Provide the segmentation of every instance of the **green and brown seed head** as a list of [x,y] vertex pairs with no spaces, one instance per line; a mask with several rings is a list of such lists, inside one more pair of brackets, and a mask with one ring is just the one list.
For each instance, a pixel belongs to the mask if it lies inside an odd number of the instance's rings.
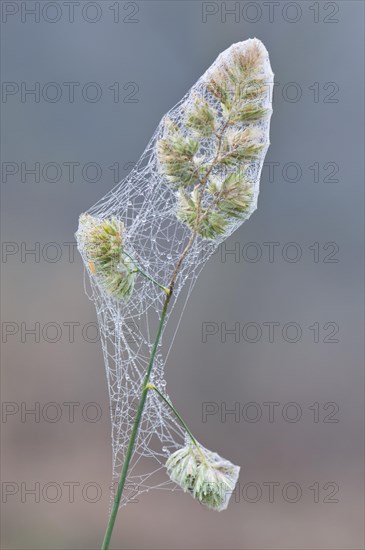
[[80,218],[80,225],[82,229],[82,241],[91,274],[97,278],[101,287],[110,295],[117,299],[127,301],[132,294],[137,270],[132,261],[124,253],[124,225],[122,221],[115,217],[104,219],[96,218],[87,214],[83,214]]
[[[245,50],[238,48],[234,51],[229,61],[224,61],[209,74],[206,84],[208,95],[204,96],[196,92],[192,93],[187,104],[186,112],[180,124],[166,118],[164,136],[157,142],[157,153],[161,169],[169,183],[173,185],[177,193],[177,207],[176,214],[179,220],[203,238],[213,240],[225,233],[231,221],[238,218],[245,219],[250,213],[254,197],[253,184],[244,176],[247,166],[260,161],[267,142],[262,130],[261,122],[271,114],[265,101],[268,89],[268,84],[263,76],[264,48],[257,40],[252,40]],[[226,177],[219,177],[221,173],[226,173]]]
[[169,456],[166,463],[166,468],[171,480],[180,486],[185,492],[189,492],[196,500],[210,508],[219,511],[224,510],[227,506],[231,495],[237,482],[240,468],[229,461],[220,457],[215,453],[196,446],[192,442],[179,449]]

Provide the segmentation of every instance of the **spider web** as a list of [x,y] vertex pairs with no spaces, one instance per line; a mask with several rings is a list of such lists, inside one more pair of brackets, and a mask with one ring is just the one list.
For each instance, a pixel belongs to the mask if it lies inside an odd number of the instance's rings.
[[[221,115],[221,105],[207,89],[209,78],[217,69],[233,62],[233,54],[238,51],[244,52],[253,40],[247,40],[233,45],[222,53],[177,105],[173,107],[161,121],[140,159],[129,175],[86,212],[92,216],[101,219],[117,217],[123,221],[125,228],[124,248],[138,266],[156,281],[167,286],[177,263],[191,235],[191,229],[176,218],[177,198],[175,189],[165,178],[158,160],[156,144],[165,134],[167,117],[186,133],[184,122],[187,111],[199,94]],[[88,228],[81,223],[76,234],[79,250],[85,263],[89,284],[85,286],[88,296],[95,304],[99,326],[111,407],[113,487],[118,483],[141,392],[142,382],[147,369],[166,293],[141,274],[137,278],[133,295],[127,303],[111,297],[99,284],[90,271],[83,237]],[[152,488],[173,489],[177,487],[167,476],[164,467],[167,457],[185,443],[185,432],[167,407],[155,392],[149,390],[121,504],[125,505],[139,494]],[[214,240],[204,240],[198,236],[187,254],[178,275],[150,380],[168,398],[164,370],[185,307],[201,269],[220,244],[242,223],[243,219],[234,219],[228,226],[225,234]],[[263,148],[259,161],[242,166],[253,187],[254,197],[246,220],[256,208],[261,170],[269,141],[269,117],[254,124],[261,130]],[[261,74],[267,84],[267,91],[260,100],[260,107],[271,107],[273,77],[267,52],[262,43],[254,39],[264,53]],[[198,155],[208,163],[214,158],[215,137],[201,140]],[[236,129],[244,130],[247,124],[236,124]]]

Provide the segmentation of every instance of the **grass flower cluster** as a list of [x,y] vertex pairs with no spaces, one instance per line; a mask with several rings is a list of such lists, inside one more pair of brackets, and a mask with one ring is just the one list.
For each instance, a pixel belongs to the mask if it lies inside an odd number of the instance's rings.
[[193,101],[187,111],[182,128],[168,118],[165,123],[165,133],[158,143],[157,151],[161,168],[168,182],[177,188],[177,217],[204,239],[213,239],[224,234],[233,218],[245,218],[249,212],[253,197],[252,185],[244,175],[243,165],[257,161],[267,144],[259,125],[272,111],[263,106],[268,87],[261,73],[264,52],[260,44],[255,39],[246,51],[236,49],[230,63],[225,63],[210,73],[206,86],[212,100],[208,102],[202,95],[194,94]]
[[217,454],[206,450],[197,444],[192,443],[192,442],[170,455],[166,463],[167,470],[170,478],[182,488],[185,492],[189,492],[192,496],[202,504],[214,510],[221,511],[227,508],[230,497],[238,479],[240,467],[233,465],[230,461],[223,459]]
[[106,219],[98,219],[84,213],[80,218],[80,224],[83,228],[83,235],[85,250],[87,256],[89,268],[92,275],[98,278],[101,286],[110,295],[118,299],[124,300],[128,300],[133,292],[136,274],[138,270],[131,260],[124,252],[124,225],[120,220],[114,217]]

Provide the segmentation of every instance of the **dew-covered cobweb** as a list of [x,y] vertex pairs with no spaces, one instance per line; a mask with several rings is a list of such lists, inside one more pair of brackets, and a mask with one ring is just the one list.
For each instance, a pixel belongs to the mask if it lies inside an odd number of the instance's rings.
[[[174,121],[184,132],[184,116],[198,93],[219,112],[220,105],[207,88],[208,77],[223,64],[230,63],[234,52],[238,49],[244,52],[251,41],[245,41],[233,45],[222,53],[176,106],[171,109],[162,119],[136,166],[129,175],[86,212],[102,220],[113,216],[122,220],[125,227],[125,250],[142,270],[163,285],[168,285],[175,267],[191,235],[191,229],[176,218],[176,189],[165,179],[157,156],[156,143],[164,136],[166,119]],[[90,271],[84,247],[83,234],[87,229],[80,224],[76,236],[87,274],[85,289],[96,308],[110,398],[112,431],[112,474],[114,487],[119,479],[141,391],[142,382],[147,368],[166,293],[147,278],[138,275],[132,297],[126,303],[108,295]],[[121,504],[126,504],[139,494],[153,488],[175,490],[176,486],[166,474],[165,461],[170,454],[186,443],[184,430],[169,409],[155,392],[149,391]],[[223,240],[227,239],[244,220],[236,219],[229,224],[226,233],[213,241],[196,238],[183,263],[179,272],[150,381],[169,399],[173,399],[166,391],[165,367],[170,368],[169,361],[170,352],[187,302],[202,268]],[[242,166],[253,185],[254,199],[246,220],[256,208],[261,170],[268,145],[270,117],[255,124],[262,130],[264,147],[259,161]],[[273,77],[267,52],[262,44],[257,41],[264,52],[261,73],[267,81],[267,92],[261,99],[262,107],[271,107]],[[208,163],[214,153],[214,137],[202,140],[199,153]],[[241,124],[236,127],[243,130],[246,124]]]

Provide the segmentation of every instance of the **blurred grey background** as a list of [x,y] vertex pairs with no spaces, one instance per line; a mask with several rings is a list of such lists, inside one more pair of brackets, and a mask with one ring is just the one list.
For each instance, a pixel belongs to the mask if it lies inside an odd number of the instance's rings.
[[[83,268],[73,242],[78,216],[127,174],[133,162],[137,161],[162,115],[181,98],[221,51],[234,42],[257,36],[269,50],[276,83],[270,147],[263,172],[258,210],[212,259],[202,272],[185,313],[166,372],[169,393],[200,441],[242,466],[239,487],[225,513],[208,512],[184,494],[152,491],[120,512],[112,543],[112,548],[149,549],[363,549],[363,193],[363,3],[359,1],[314,2],[86,1],[30,2],[2,2],[2,236],[2,349],[2,549],[99,549],[108,516],[111,454],[107,389],[94,309],[83,290]],[[235,327],[236,335],[225,333]]]

